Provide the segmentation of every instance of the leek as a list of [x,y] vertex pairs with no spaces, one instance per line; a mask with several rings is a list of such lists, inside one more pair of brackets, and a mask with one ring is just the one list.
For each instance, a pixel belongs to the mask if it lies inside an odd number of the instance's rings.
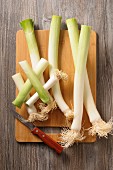
[[[26,98],[30,92],[32,88],[32,85],[30,81],[29,80],[28,78],[25,83],[19,93],[15,100],[12,102],[14,105],[20,108],[21,108],[22,105],[26,99]],[[47,60],[46,60],[42,58],[41,59],[38,63],[35,68],[35,71],[36,75],[40,78],[41,75],[44,71],[48,65],[48,64]]]
[[36,75],[32,70],[27,61],[26,60],[24,61],[19,62],[20,65],[28,78],[35,89],[39,95],[40,99],[45,103],[49,103],[50,102],[50,98],[47,91],[45,90],[39,80]]
[[74,80],[74,118],[71,127],[71,129],[64,130],[61,135],[62,143],[63,146],[67,148],[68,147],[74,144],[75,141],[82,141],[85,137],[84,138],[83,133],[80,132],[81,128],[83,112],[83,98],[84,86],[84,82],[85,74],[86,64],[88,53],[90,38],[91,27],[89,26],[83,25],[81,26],[80,39],[79,37],[78,52],[77,59],[76,70]]
[[[50,76],[50,77],[54,74],[54,70],[57,69],[58,69],[58,50],[59,40],[60,32],[61,18],[62,17],[53,15],[52,18],[50,29],[49,38],[48,55],[48,59],[50,66],[49,70]],[[65,102],[61,93],[60,86],[59,82],[57,82],[52,88],[53,95],[57,104],[59,108],[64,114],[68,120],[72,119],[73,117],[73,113],[70,109],[69,107]]]
[[[96,134],[100,137],[106,137],[111,133],[113,126],[112,118],[109,122],[107,122],[103,121],[96,107],[91,90],[89,81],[87,72],[87,68],[86,70],[85,76],[84,89],[84,104],[89,117],[91,124],[92,122],[92,126],[89,130],[89,134],[92,135],[96,135]],[[68,30],[70,41],[72,52],[74,63],[74,64],[76,68],[77,58],[78,48],[79,36],[78,25],[76,20],[72,18],[73,19],[67,19],[67,24]]]

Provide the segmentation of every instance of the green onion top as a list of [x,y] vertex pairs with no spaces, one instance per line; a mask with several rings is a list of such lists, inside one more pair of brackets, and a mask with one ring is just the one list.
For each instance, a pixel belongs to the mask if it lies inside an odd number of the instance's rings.
[[33,31],[34,29],[34,21],[31,19],[27,19],[20,22],[21,29],[22,28],[23,29],[25,33],[29,33]]
[[23,30],[25,34],[26,39],[29,51],[31,61],[32,65],[33,70],[34,69],[37,63],[40,59],[40,56],[37,43],[34,30],[34,21],[31,19],[27,19],[20,22],[21,27]]

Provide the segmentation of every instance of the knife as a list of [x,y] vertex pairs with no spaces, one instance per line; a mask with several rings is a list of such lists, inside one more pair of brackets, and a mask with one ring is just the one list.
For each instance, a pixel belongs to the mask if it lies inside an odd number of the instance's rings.
[[14,117],[17,119],[31,130],[31,134],[32,132],[33,134],[38,136],[41,140],[51,148],[53,149],[59,154],[63,151],[63,147],[55,141],[53,139],[47,135],[42,131],[34,125],[31,123],[25,120],[21,115],[16,112],[17,111],[12,110]]

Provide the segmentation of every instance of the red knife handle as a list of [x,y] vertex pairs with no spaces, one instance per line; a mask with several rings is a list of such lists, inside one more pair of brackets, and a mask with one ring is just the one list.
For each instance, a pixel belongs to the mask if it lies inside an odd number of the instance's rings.
[[40,128],[35,127],[31,132],[36,135],[46,144],[50,147],[54,149],[56,152],[60,154],[63,150],[63,147],[60,145],[50,137],[44,133],[44,132],[39,129]]

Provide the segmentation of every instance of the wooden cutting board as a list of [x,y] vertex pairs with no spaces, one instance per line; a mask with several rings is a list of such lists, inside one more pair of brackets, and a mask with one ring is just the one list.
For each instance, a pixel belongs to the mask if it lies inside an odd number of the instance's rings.
[[[59,52],[59,68],[68,74],[68,81],[64,82],[61,79],[60,83],[63,96],[67,104],[73,109],[73,86],[74,68],[73,61],[70,44],[69,40],[68,31],[66,30],[62,30],[60,35]],[[88,56],[87,67],[91,88],[95,102],[96,100],[96,33],[92,30],[90,41],[90,46]],[[28,49],[25,38],[23,30],[19,30],[16,35],[16,73],[20,72],[26,81],[26,77],[24,73],[18,63],[19,61],[26,60],[31,64],[30,61]],[[38,121],[34,123],[39,127],[65,127],[66,123],[65,118],[62,113],[59,109],[56,109],[49,114],[49,118],[47,121],[41,122]],[[30,130],[17,120],[16,119],[15,125],[16,129],[15,130],[15,136],[17,141],[20,142],[41,142],[41,140],[32,134],[31,134]],[[48,53],[48,45],[49,31],[47,30],[36,30],[35,32],[38,45],[40,53],[40,56],[47,59]],[[83,121],[83,127],[86,129],[90,127],[91,126],[86,112],[84,108]],[[24,103],[21,109],[16,108],[17,112],[18,112],[26,119],[28,118],[28,114],[25,106]],[[87,131],[86,133],[86,138],[83,142],[94,142],[96,139],[96,137],[88,136]],[[54,134],[49,134],[52,138],[58,141],[59,134],[53,133]],[[46,82],[48,79],[48,70],[47,68],[44,74],[45,80]],[[36,91],[32,90],[31,93],[32,94]],[[18,92],[16,89],[16,94],[17,96]]]

